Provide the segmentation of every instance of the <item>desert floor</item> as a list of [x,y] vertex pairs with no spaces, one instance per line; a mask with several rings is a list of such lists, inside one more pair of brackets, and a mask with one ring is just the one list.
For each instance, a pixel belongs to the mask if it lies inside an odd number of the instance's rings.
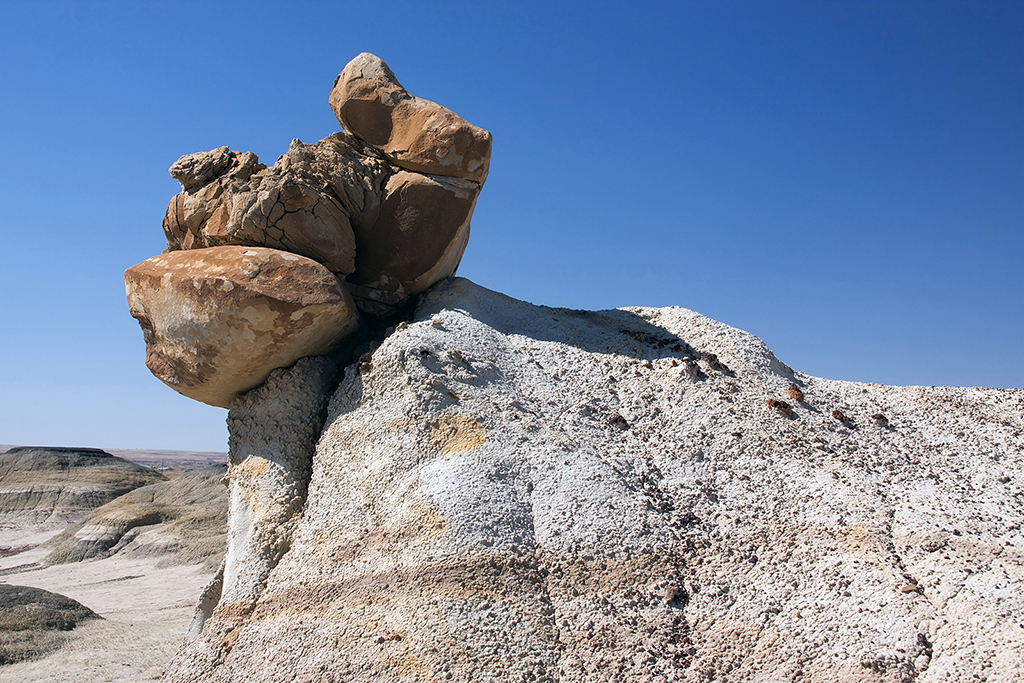
[[69,633],[69,639],[64,647],[41,659],[0,667],[0,682],[46,681],[51,682],[141,681],[158,679],[180,643],[192,616],[196,599],[213,574],[200,566],[168,566],[165,558],[139,559],[112,558],[48,567],[14,569],[43,559],[49,548],[34,549],[0,559],[0,582],[36,587],[71,597],[101,615],[103,619],[84,623]]

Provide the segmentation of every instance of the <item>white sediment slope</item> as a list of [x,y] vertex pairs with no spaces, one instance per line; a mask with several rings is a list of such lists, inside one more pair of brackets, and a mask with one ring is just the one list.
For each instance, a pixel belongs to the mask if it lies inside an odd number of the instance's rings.
[[[754,336],[679,307],[588,312],[532,306],[454,278],[425,295],[413,321],[387,337],[368,363],[349,367],[332,398],[316,452],[305,506],[283,528],[255,604],[220,601],[197,638],[184,645],[167,674],[170,681],[1007,681],[1024,680],[1023,391],[998,389],[897,387],[824,380],[793,372]],[[250,471],[254,462],[235,449],[232,467]],[[791,404],[791,417],[766,403],[771,398]],[[279,376],[279,400],[288,400],[287,371]],[[804,394],[802,403],[785,394],[792,383]]]
[[[197,598],[212,572],[201,565],[186,566],[166,563],[162,557],[132,558],[116,555],[105,559],[36,568],[4,575],[0,581],[17,585],[34,586],[67,596],[87,605],[103,619],[86,621],[65,634],[67,639],[62,648],[41,658],[0,666],[0,683],[25,683],[31,681],[54,683],[94,683],[100,681],[123,683],[160,679],[188,624]],[[41,548],[25,553],[21,560],[42,560],[46,550]]]

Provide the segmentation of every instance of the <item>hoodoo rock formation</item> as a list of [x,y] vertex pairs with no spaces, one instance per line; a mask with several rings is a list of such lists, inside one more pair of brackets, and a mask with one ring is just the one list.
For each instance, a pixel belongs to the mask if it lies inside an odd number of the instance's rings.
[[169,170],[183,188],[169,203],[163,223],[168,252],[128,269],[125,277],[131,313],[141,322],[147,343],[147,364],[157,377],[185,396],[226,408],[235,397],[262,384],[274,368],[290,366],[300,358],[330,352],[358,325],[357,308],[374,318],[391,316],[417,294],[455,272],[467,245],[473,208],[487,173],[492,136],[441,106],[408,94],[381,59],[362,53],[337,77],[329,101],[345,129],[311,145],[294,140],[286,153],[268,169],[252,152],[236,153],[225,147],[183,156]]
[[[346,131],[310,146],[297,143],[271,169],[225,148],[183,158],[171,170],[184,186],[167,213],[168,253],[128,270],[129,291],[156,364],[179,391],[224,376],[248,378],[213,401],[229,402],[228,541],[222,570],[202,595],[189,634],[165,676],[170,682],[377,681],[697,682],[810,681],[917,683],[959,680],[1024,681],[1024,414],[1024,391],[890,387],[817,379],[790,369],[754,336],[678,307],[591,312],[535,307],[452,277],[468,238],[470,214],[487,169],[491,137],[440,106],[411,97],[379,58],[360,54],[338,77],[329,102]],[[323,317],[323,351],[282,340],[294,350],[266,365],[204,343],[220,334],[258,344]],[[219,248],[241,256],[264,249],[314,266],[283,275],[253,300],[264,267],[203,271]],[[332,279],[352,296],[362,315],[342,324],[303,298],[332,287]]]

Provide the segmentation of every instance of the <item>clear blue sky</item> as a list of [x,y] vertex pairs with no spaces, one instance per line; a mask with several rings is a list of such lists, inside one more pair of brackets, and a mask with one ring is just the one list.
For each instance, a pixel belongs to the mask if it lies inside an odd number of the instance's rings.
[[816,376],[894,384],[1024,387],[1024,2],[562,2],[473,3],[47,2],[0,2],[0,242],[3,255],[0,302],[0,443],[225,450],[225,412],[180,397],[145,369],[143,338],[124,301],[122,270],[163,250],[160,220],[177,186],[165,170],[178,156],[227,144],[272,163],[294,137],[312,143],[339,128],[326,102],[334,77],[355,54],[369,50],[386,60],[409,91],[449,107],[494,134],[491,173],[475,212],[473,235],[459,273],[484,286],[537,303],[578,308],[679,304],[758,335],[789,365]]

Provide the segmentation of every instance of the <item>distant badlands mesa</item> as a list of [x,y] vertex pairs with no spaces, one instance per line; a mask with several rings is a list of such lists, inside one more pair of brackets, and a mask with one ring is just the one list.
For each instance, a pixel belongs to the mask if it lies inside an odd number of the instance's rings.
[[[410,95],[380,58],[363,53],[344,68],[328,100],[343,130],[312,145],[296,141],[272,167],[226,147],[184,156],[170,168],[183,190],[171,200],[163,225],[169,250],[126,271],[129,310],[140,322],[153,375],[187,397],[229,408],[227,463],[168,475],[102,454],[13,451],[0,455],[0,585],[12,603],[0,616],[0,645],[23,660],[0,666],[0,680],[229,682],[315,681],[816,682],[1024,681],[1024,390],[884,386],[813,378],[784,364],[756,337],[683,308],[557,309],[520,302],[455,276],[489,164],[490,134],[437,104]],[[54,615],[28,624],[25,613]]]

